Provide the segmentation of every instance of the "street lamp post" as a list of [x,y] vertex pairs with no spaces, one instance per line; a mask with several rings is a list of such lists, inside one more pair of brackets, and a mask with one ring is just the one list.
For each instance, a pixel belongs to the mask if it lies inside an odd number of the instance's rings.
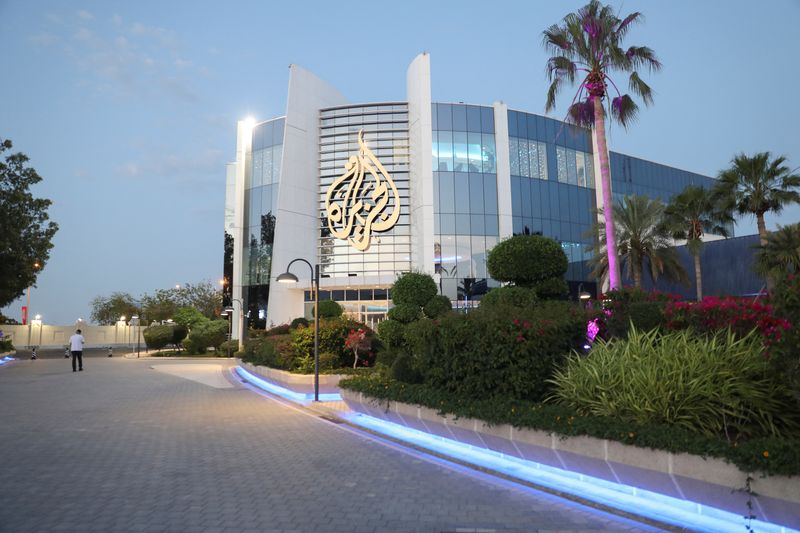
[[[24,322],[26,322],[28,326],[28,340],[27,344],[29,348],[31,344],[31,330],[30,309],[30,300],[31,284],[27,288],[27,297],[26,302]],[[36,261],[34,264],[34,269],[40,268],[40,264]]]
[[39,328],[39,344],[32,347],[31,359],[37,359],[36,351],[39,347],[41,345],[42,327],[41,315],[37,314],[34,319],[29,322],[33,325],[37,325]]
[[298,277],[289,272],[292,264],[298,261],[306,263],[310,267],[313,285],[314,299],[314,325],[315,329],[314,334],[314,401],[319,402],[319,286],[320,272],[319,265],[312,266],[307,260],[300,258],[296,258],[291,261],[287,267],[287,271],[277,276],[276,281],[283,283],[294,283],[298,282]]

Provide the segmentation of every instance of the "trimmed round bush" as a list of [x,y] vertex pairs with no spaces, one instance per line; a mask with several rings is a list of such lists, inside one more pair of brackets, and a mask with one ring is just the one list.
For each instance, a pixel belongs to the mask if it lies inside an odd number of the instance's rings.
[[239,339],[232,339],[227,341],[226,341],[221,344],[219,350],[228,354],[232,354],[236,353],[239,349]]
[[[323,300],[319,302],[319,311],[321,319],[326,318],[337,318],[343,314],[343,310],[342,306],[333,300]],[[312,307],[312,316],[314,316],[314,312]]]
[[389,310],[388,317],[390,320],[394,320],[404,324],[407,324],[419,319],[422,315],[420,307],[412,304],[399,304]]
[[294,329],[301,326],[306,327],[310,326],[309,325],[309,321],[303,317],[300,317],[293,319],[290,324],[290,329]]
[[384,320],[378,324],[377,328],[378,336],[380,339],[386,346],[396,348],[400,347],[404,345],[404,337],[405,325],[395,320]]
[[151,326],[143,330],[142,334],[147,347],[151,349],[159,349],[163,348],[172,342],[173,336],[173,327],[165,324],[166,325],[157,325]]
[[483,296],[480,302],[480,308],[509,306],[520,308],[531,308],[537,303],[537,292],[531,288],[523,287],[507,286],[493,289]]
[[487,266],[490,276],[498,281],[511,282],[518,286],[526,286],[530,287],[549,278],[560,278],[567,272],[568,260],[559,243],[552,239],[536,235],[517,235],[500,242],[490,251],[487,261]]
[[564,299],[568,297],[568,286],[563,277],[553,277],[537,283],[532,287],[536,293],[537,297],[542,300]]
[[425,306],[423,310],[426,317],[433,319],[444,314],[452,309],[452,305],[450,300],[447,296],[441,295],[434,296]]
[[430,275],[416,272],[408,272],[401,275],[391,288],[392,300],[395,305],[407,304],[414,305],[418,307],[423,307],[437,294],[437,286],[433,279]]

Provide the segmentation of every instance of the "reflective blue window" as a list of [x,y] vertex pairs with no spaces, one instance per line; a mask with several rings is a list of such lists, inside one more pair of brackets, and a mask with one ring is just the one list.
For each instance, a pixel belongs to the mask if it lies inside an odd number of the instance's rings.
[[437,129],[441,131],[442,130],[452,130],[452,120],[451,105],[447,104],[437,104]]
[[454,183],[455,201],[455,213],[470,213],[470,197],[469,178],[467,173],[454,173],[455,179]]
[[521,214],[525,217],[531,217],[531,204],[530,200],[531,198],[530,181],[532,180],[523,178],[521,180],[521,193],[522,209]]
[[455,131],[453,133],[453,170],[460,172],[466,172],[468,167],[468,155],[467,132]]
[[476,106],[467,106],[467,131],[480,133],[482,131],[481,126],[481,111],[480,107]]
[[455,235],[470,235],[470,214],[455,214],[455,222],[456,228]]
[[471,214],[470,217],[470,235],[485,235],[485,230],[484,215],[480,214]]
[[495,133],[494,122],[494,109],[490,107],[481,107],[481,128],[484,133]]
[[439,173],[440,213],[455,213],[455,208],[454,177],[452,173],[448,172]]
[[469,132],[467,135],[468,143],[468,168],[469,172],[481,172],[483,163],[482,161],[483,157],[482,140],[482,133]]
[[483,133],[481,137],[481,145],[482,171],[485,173],[496,173],[496,156],[495,137],[493,133]]
[[475,214],[484,212],[484,194],[483,175],[479,173],[469,173],[469,212]]
[[453,119],[452,127],[453,131],[459,131],[466,132],[467,130],[466,105],[452,105],[452,121]]
[[518,137],[517,128],[517,113],[513,111],[508,111],[508,121],[509,137]]
[[432,126],[432,130],[437,130],[439,129],[438,124],[438,112],[437,108],[438,104],[432,102],[431,107],[431,114]]
[[497,193],[496,176],[492,174],[483,174],[483,196],[485,213],[490,214],[498,214],[497,199]]
[[495,236],[499,235],[499,230],[498,215],[485,215],[485,234]]
[[455,215],[447,213],[440,213],[440,234],[445,235],[451,235],[455,234]]
[[453,171],[453,145],[452,132],[448,131],[440,131],[438,133],[438,161],[439,163],[438,170],[443,171]]

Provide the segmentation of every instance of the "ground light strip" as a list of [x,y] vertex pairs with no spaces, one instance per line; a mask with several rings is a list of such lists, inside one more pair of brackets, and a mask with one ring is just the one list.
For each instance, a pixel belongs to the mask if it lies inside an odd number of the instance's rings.
[[[349,422],[383,435],[469,463],[493,470],[534,484],[567,493],[636,515],[667,523],[700,531],[743,533],[746,523],[742,516],[715,508],[618,483],[612,482],[517,458],[482,448],[472,446],[358,413],[343,415]],[[795,530],[753,519],[749,525],[754,531],[787,533]]]
[[5,356],[1,358],[0,359],[0,365],[2,365],[11,361],[13,361],[16,359],[10,356]]
[[[301,393],[284,388],[263,379],[259,377],[239,366],[235,369],[239,376],[256,386],[268,392],[293,401],[302,403],[306,403],[314,400],[314,393]],[[341,395],[337,393],[320,393],[319,400],[325,402],[342,401]]]
[[[339,414],[353,425],[460,461],[492,470],[513,478],[596,502],[602,505],[661,522],[706,532],[730,532],[741,533],[745,530],[746,520],[740,515],[708,506],[613,482],[521,459],[434,435],[359,413],[352,412]],[[292,401],[307,404],[313,400],[313,393],[303,394],[273,384],[238,366],[234,368],[239,376],[260,389]],[[797,530],[753,519],[750,524],[751,530],[760,532],[791,533]],[[320,401],[341,401],[340,394],[320,394]]]

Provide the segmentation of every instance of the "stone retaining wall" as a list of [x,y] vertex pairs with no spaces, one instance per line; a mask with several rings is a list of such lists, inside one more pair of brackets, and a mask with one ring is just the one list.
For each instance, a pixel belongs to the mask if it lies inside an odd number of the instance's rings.
[[[678,454],[638,447],[586,436],[565,437],[536,430],[515,428],[509,425],[489,425],[479,420],[438,415],[435,410],[420,406],[380,400],[355,392],[343,389],[340,394],[351,410],[474,446],[570,471],[632,486],[744,515],[748,512],[748,495],[740,491],[745,487],[748,475],[733,465],[716,458],[704,458],[684,453]],[[800,477],[769,476],[765,477],[755,474],[750,487],[757,496],[753,497],[754,513],[760,520],[800,529]]]

